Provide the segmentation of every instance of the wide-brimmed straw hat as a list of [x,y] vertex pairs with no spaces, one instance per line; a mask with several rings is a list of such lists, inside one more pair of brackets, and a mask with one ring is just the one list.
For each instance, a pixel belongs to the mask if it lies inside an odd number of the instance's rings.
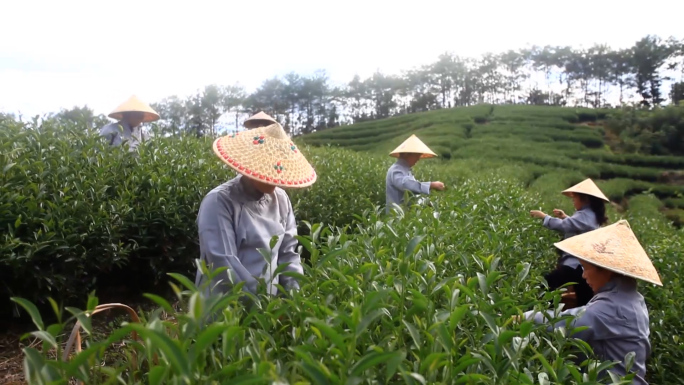
[[592,264],[620,274],[662,286],[662,282],[652,262],[632,231],[629,223],[625,220],[621,220],[614,224],[588,232],[568,238],[560,242],[553,244],[559,249],[567,253]]
[[430,158],[438,156],[429,148],[414,134],[413,134],[394,150],[390,154],[390,156],[395,157],[399,157],[401,153],[421,153],[421,158]]
[[256,128],[269,125],[273,123],[278,123],[274,118],[267,114],[261,111],[250,117],[243,122],[244,127],[250,129]]
[[264,183],[285,188],[302,188],[312,185],[317,179],[316,172],[294,143],[290,139],[280,124],[276,123],[270,125],[240,132],[217,138],[213,144],[213,150],[220,159],[240,174]]
[[123,113],[128,112],[142,112],[144,115],[143,122],[151,122],[160,119],[160,115],[150,107],[150,106],[139,99],[134,95],[126,101],[120,105],[107,116],[113,119],[119,120],[123,119]]
[[580,193],[596,197],[610,203],[610,200],[606,197],[595,183],[589,178],[561,192],[567,196],[572,196],[572,193]]

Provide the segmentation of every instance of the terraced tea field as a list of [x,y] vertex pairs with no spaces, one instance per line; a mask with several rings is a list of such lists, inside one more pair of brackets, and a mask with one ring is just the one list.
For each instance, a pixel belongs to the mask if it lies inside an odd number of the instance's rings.
[[592,177],[611,200],[624,206],[627,202],[624,198],[649,190],[663,202],[663,211],[679,224],[679,212],[684,206],[682,180],[674,180],[668,172],[684,169],[684,157],[625,154],[614,154],[607,144],[606,134],[600,123],[610,110],[537,106],[500,106],[480,105],[471,107],[432,111],[331,129],[308,135],[303,138],[306,143],[317,146],[328,145],[373,153],[388,153],[411,134],[416,134],[443,159],[463,159],[484,162],[491,167],[514,163],[532,172],[534,176],[530,183],[545,174],[554,174],[550,178],[561,178],[567,183],[577,182],[586,177]]

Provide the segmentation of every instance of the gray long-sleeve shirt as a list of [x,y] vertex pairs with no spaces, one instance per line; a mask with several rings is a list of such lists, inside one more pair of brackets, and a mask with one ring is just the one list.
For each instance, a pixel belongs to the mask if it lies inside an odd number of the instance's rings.
[[149,136],[143,132],[142,128],[139,126],[131,128],[129,124],[124,121],[118,121],[120,122],[111,123],[104,126],[100,129],[99,135],[106,138],[109,145],[115,147],[121,146],[125,142],[127,142],[129,146],[129,152],[135,151],[141,142],[148,140]]
[[[300,288],[295,278],[281,275],[273,277],[275,271],[280,264],[290,263],[284,270],[303,274],[300,256],[295,250],[297,230],[292,205],[285,191],[277,187],[273,194],[263,194],[248,184],[246,178],[239,176],[215,188],[206,195],[201,204],[197,220],[199,235],[201,259],[211,268],[228,267],[227,271],[220,274],[214,279],[210,286],[211,291],[218,293],[226,292],[232,284],[227,274],[231,274],[234,284],[244,281],[247,290],[255,294],[258,281],[255,277],[262,277],[268,285],[268,292],[273,295],[277,292],[276,284],[280,284],[285,288]],[[268,262],[257,249],[270,250],[270,243],[273,236],[279,237]],[[195,284],[199,286],[207,279],[198,269]]]
[[[561,312],[561,315],[577,315],[581,310],[585,310],[584,314],[575,319],[572,323],[574,328],[585,326],[589,328],[573,334],[573,337],[586,341],[592,348],[597,356],[607,360],[621,361],[618,365],[610,369],[616,374],[625,375],[626,371],[624,360],[626,355],[632,351],[636,354],[632,371],[636,373],[633,384],[648,384],[645,380],[646,370],[646,361],[651,353],[649,321],[648,311],[643,297],[637,290],[637,283],[635,279],[623,276],[615,276],[612,280],[602,287],[586,306],[575,308]],[[532,320],[536,323],[544,323],[544,314],[537,312],[529,311],[524,314],[526,319]],[[566,321],[561,321],[549,328],[549,330],[565,326]],[[549,315],[554,312],[549,310]]]
[[[555,218],[548,215],[543,219],[543,226],[562,233],[565,239],[600,228],[595,214],[588,205],[578,210],[571,216],[564,219]],[[560,260],[560,264],[574,268],[580,267],[580,263],[578,259],[564,252]]]
[[404,193],[407,190],[417,194],[430,194],[430,182],[420,182],[415,179],[406,161],[400,158],[389,168],[386,177],[386,211],[388,214],[393,203],[400,205],[403,203]]

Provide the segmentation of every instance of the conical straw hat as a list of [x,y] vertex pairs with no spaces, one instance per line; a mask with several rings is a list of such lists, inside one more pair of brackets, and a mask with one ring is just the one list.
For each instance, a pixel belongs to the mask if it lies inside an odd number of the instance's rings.
[[316,181],[317,176],[313,168],[299,150],[290,139],[279,123],[240,132],[217,138],[213,144],[213,150],[220,159],[242,175],[268,184],[286,188],[303,188],[311,185]]
[[599,188],[592,180],[588,178],[581,182],[563,191],[562,194],[569,196],[571,196],[571,193],[580,193],[590,195],[596,197],[605,201],[610,203],[610,201],[602,192]]
[[404,153],[418,153],[422,154],[420,158],[430,158],[438,156],[431,150],[414,134],[413,134],[394,150],[390,154],[390,156],[395,157],[399,157],[399,154]]
[[250,129],[269,125],[273,123],[278,123],[275,119],[262,111],[261,111],[256,114],[250,117],[243,122],[244,127]]
[[124,112],[143,112],[144,114],[143,122],[151,122],[160,119],[159,114],[155,111],[147,104],[143,102],[134,95],[126,101],[120,105],[108,115],[111,119],[122,120]]
[[592,264],[620,274],[662,286],[662,283],[656,270],[650,259],[632,231],[629,224],[626,220],[621,220],[614,224],[568,238],[560,242],[553,244],[559,249],[580,259]]

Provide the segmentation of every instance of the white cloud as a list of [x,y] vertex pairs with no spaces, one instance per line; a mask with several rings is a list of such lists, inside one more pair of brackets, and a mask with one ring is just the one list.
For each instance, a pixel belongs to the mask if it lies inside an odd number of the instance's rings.
[[616,46],[627,46],[650,32],[665,37],[681,33],[678,17],[679,0],[666,0],[658,3],[657,24],[644,20],[642,8],[624,6],[624,2],[579,0],[564,6],[549,7],[549,3],[536,0],[521,1],[467,2],[423,0],[419,3],[353,0],[341,2],[299,1],[218,1],[196,0],[173,6],[167,2],[146,0],[132,1],[23,0],[3,5],[4,16],[0,31],[0,109],[35,114],[86,104],[105,114],[133,93],[150,102],[175,94],[185,95],[210,83],[229,84],[239,82],[252,90],[264,79],[289,72],[309,73],[324,68],[335,82],[346,82],[356,73],[366,77],[377,69],[391,73],[430,62],[446,50],[469,56],[520,48],[528,44],[581,45],[603,42]]

